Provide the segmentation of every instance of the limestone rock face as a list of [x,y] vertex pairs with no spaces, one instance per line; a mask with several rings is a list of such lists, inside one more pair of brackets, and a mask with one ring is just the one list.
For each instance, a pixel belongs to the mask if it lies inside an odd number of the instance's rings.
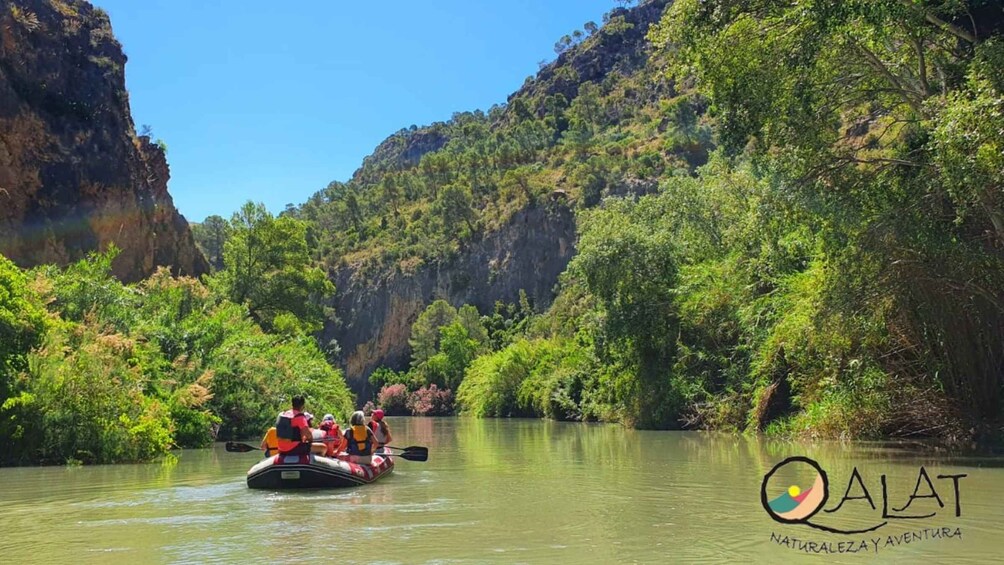
[[491,313],[496,301],[518,302],[520,290],[524,290],[532,304],[539,309],[546,308],[554,299],[554,287],[575,252],[576,231],[574,213],[562,203],[554,201],[526,208],[519,212],[501,229],[485,234],[480,240],[471,243],[452,260],[442,264],[424,264],[409,273],[398,269],[373,278],[361,275],[350,267],[333,274],[337,292],[334,306],[341,324],[331,324],[325,329],[324,340],[336,339],[342,350],[346,378],[352,390],[366,399],[370,392],[367,377],[376,368],[382,365],[398,369],[406,368],[410,355],[409,339],[412,325],[428,304],[442,298],[456,306],[472,303],[483,314]]
[[0,0],[0,252],[24,267],[45,263],[65,264],[113,244],[122,250],[112,265],[115,275],[128,282],[148,276],[157,266],[169,266],[175,273],[197,276],[208,271],[208,264],[196,247],[187,223],[175,208],[167,189],[169,170],[163,150],[146,136],[137,136],[130,112],[124,74],[126,56],[113,36],[107,14],[85,2],[73,0]]

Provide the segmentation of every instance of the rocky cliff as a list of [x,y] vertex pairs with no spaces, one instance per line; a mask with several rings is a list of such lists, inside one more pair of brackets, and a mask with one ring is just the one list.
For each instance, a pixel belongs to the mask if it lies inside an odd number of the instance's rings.
[[[588,82],[600,83],[609,75],[613,73],[628,75],[645,66],[650,52],[647,35],[652,24],[658,21],[672,0],[650,0],[632,8],[616,8],[606,15],[606,23],[600,32],[587,39],[584,44],[566,49],[555,60],[541,68],[537,75],[508,97],[509,102],[521,98],[543,101],[545,96],[559,94],[569,101],[575,98],[581,85]],[[541,107],[536,110],[542,115],[545,109]]]
[[398,369],[407,368],[410,353],[409,340],[411,326],[428,304],[442,298],[456,306],[472,303],[484,314],[491,312],[496,301],[516,302],[522,289],[536,308],[546,308],[554,299],[554,286],[573,255],[576,236],[574,213],[557,197],[544,204],[528,207],[516,214],[502,229],[488,233],[462,250],[458,256],[443,264],[425,265],[413,272],[392,271],[379,276],[376,280],[361,275],[349,267],[334,275],[337,291],[335,307],[341,323],[326,328],[325,341],[335,338],[341,345],[347,380],[353,391],[365,398],[370,394],[367,376],[380,365]]
[[[495,191],[505,168],[512,166],[516,149],[537,143],[558,147],[569,121],[548,103],[563,100],[558,106],[565,108],[575,99],[582,84],[600,85],[606,95],[623,99],[606,107],[607,128],[642,107],[655,107],[655,101],[675,95],[666,74],[651,64],[647,33],[666,8],[670,0],[650,0],[630,9],[616,8],[605,16],[603,27],[565,45],[557,59],[546,65],[509,98],[507,105],[487,112],[458,113],[448,122],[401,130],[380,144],[342,190],[356,195],[355,210],[338,202],[340,194],[324,194],[316,200],[330,204],[305,211],[334,233],[327,241],[329,259],[338,256],[329,249],[353,249],[343,242],[357,238],[366,245],[403,248],[429,235],[416,219],[435,213],[436,187],[452,182],[473,187],[472,177],[457,173],[471,162],[478,162],[474,173],[483,191]],[[585,202],[570,185],[583,179],[571,180],[568,174],[574,167],[560,165],[568,155],[550,159],[541,158],[528,169],[542,172],[525,186],[539,182],[541,193],[551,193],[518,212],[499,229],[492,228],[464,242],[458,255],[442,260],[389,261],[378,268],[348,265],[342,260],[329,262],[337,289],[334,307],[339,321],[327,325],[322,339],[336,339],[341,347],[341,363],[351,387],[365,399],[370,393],[367,376],[381,364],[399,370],[408,366],[410,327],[430,302],[442,298],[454,305],[473,304],[484,314],[491,311],[496,301],[516,302],[521,289],[526,291],[537,310],[550,306],[558,279],[575,253],[576,227],[573,208]],[[633,173],[592,178],[600,196],[642,194],[656,191],[656,180]],[[430,207],[400,217],[396,210],[380,210],[387,202],[384,179],[391,175],[412,203],[427,199]],[[400,235],[409,243],[378,238],[385,226],[409,225]],[[533,142],[533,132],[552,127],[550,139]],[[540,117],[535,129],[518,126],[530,114]],[[438,160],[422,167],[423,156],[438,152]],[[345,219],[357,213],[355,226]],[[492,133],[479,138],[480,130]],[[401,265],[418,264],[410,270]],[[632,111],[621,111],[618,104]]]
[[175,208],[167,189],[169,170],[163,150],[144,136],[136,136],[123,76],[126,57],[113,36],[107,14],[85,2],[69,0],[0,0],[0,252],[22,266],[50,263],[65,264],[113,244],[122,250],[112,266],[116,275],[127,281],[138,280],[164,264],[178,273],[196,276],[208,270],[206,261],[196,248],[187,223]]

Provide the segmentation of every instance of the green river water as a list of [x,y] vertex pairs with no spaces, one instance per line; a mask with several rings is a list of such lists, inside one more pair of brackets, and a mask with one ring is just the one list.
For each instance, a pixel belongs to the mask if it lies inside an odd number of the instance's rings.
[[[786,562],[846,563],[914,561],[964,563],[998,562],[1004,546],[1004,457],[948,457],[889,445],[861,443],[791,443],[707,433],[630,431],[617,426],[511,420],[389,418],[398,445],[426,445],[431,450],[428,463],[398,460],[394,474],[372,485],[345,490],[269,492],[248,490],[244,475],[259,455],[226,453],[222,447],[177,452],[176,462],[133,465],[0,469],[1,561],[8,563],[125,563],[290,562],[303,559],[355,563],[597,563]],[[798,454],[817,461],[829,476],[828,510],[841,501],[855,466],[877,508],[873,512],[867,500],[851,500],[835,513],[820,512],[811,521],[831,527],[862,529],[882,521],[881,475],[886,475],[889,508],[901,508],[914,490],[923,465],[945,507],[932,498],[917,499],[903,514],[936,514],[925,519],[893,519],[877,531],[861,534],[838,534],[772,521],[760,503],[762,478],[778,461]],[[809,554],[792,539],[831,544],[832,552],[854,547],[859,553]],[[968,474],[959,480],[960,516],[956,517],[952,479],[936,479],[936,475]],[[784,485],[806,481],[787,465],[774,477]],[[953,536],[931,534],[948,527]],[[856,482],[850,496],[864,494]],[[931,493],[923,481],[917,494]]]

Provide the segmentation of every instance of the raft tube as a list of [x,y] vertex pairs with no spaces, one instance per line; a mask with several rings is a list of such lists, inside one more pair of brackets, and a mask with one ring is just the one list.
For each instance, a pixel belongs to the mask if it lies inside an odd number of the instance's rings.
[[278,455],[266,458],[252,467],[247,474],[247,486],[253,489],[335,488],[351,487],[368,484],[392,472],[394,465],[392,457],[376,455],[372,456],[372,465],[366,465],[310,454],[312,455]]

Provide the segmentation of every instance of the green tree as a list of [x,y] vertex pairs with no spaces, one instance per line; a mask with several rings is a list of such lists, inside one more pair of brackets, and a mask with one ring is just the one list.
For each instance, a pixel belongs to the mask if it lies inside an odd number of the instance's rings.
[[[267,329],[272,329],[279,318],[288,329],[292,320],[294,328],[310,333],[319,330],[324,322],[323,300],[334,292],[334,287],[322,270],[311,265],[306,240],[306,223],[288,216],[274,218],[263,205],[247,202],[233,217],[230,223],[231,235],[226,244],[224,255],[225,269],[214,277],[224,295],[234,302],[247,305],[250,313]],[[295,319],[280,317],[285,314],[292,315]]]
[[[886,398],[924,397],[925,393],[903,391],[945,391],[940,403],[938,420],[970,421],[976,429],[1004,414],[999,348],[996,336],[1004,336],[1004,261],[999,251],[1004,217],[1001,198],[1000,109],[1001,16],[979,0],[951,2],[814,0],[802,3],[681,0],[673,4],[651,38],[677,61],[677,75],[691,74],[710,103],[720,139],[731,156],[749,155],[770,184],[781,214],[771,224],[797,224],[819,234],[819,251],[812,263],[787,277],[759,276],[754,286],[766,295],[759,304],[775,302],[774,323],[753,365],[754,373],[787,375],[774,383],[791,385],[798,402],[818,414],[851,414],[881,385]],[[897,416],[923,430],[931,417],[905,413]],[[781,251],[784,246],[758,238],[763,251]],[[905,347],[912,352],[908,362],[896,353]],[[780,346],[781,336],[801,338]]]
[[463,232],[465,226],[469,234],[476,233],[474,222],[476,218],[476,213],[473,207],[473,196],[469,187],[451,184],[443,188],[435,204],[435,208],[442,221],[447,233],[450,237],[459,238]]
[[597,210],[584,218],[578,253],[569,270],[581,276],[590,292],[600,299],[604,312],[603,335],[599,342],[601,356],[628,373],[613,388],[622,405],[625,417],[643,427],[672,427],[681,405],[670,383],[670,370],[675,354],[679,320],[678,307],[675,302],[677,273],[673,235],[661,221],[663,211],[652,198],[646,198],[638,205],[628,202],[611,202],[610,208]]
[[431,303],[419,316],[412,326],[411,337],[408,342],[412,349],[412,368],[417,367],[435,354],[439,349],[440,337],[441,337],[440,328],[450,324],[457,318],[457,310],[444,300],[440,299]]
[[458,311],[458,320],[467,333],[468,337],[476,342],[479,347],[488,343],[488,333],[482,322],[481,316],[476,307],[470,304],[464,304]]
[[28,280],[24,273],[5,257],[0,254],[0,463],[14,461],[22,457],[21,443],[26,436],[30,436],[35,419],[32,415],[32,396],[22,397],[24,386],[18,383],[16,376],[28,368],[28,353],[43,342],[45,334],[45,312],[37,296],[29,289]]
[[44,310],[29,288],[27,276],[4,256],[0,254],[0,405],[6,397],[7,385],[11,376],[26,368],[26,360],[25,356],[30,349],[38,345],[44,333]]
[[194,239],[215,270],[224,269],[224,251],[226,242],[229,236],[230,226],[225,219],[217,215],[210,215],[201,224],[192,224],[192,231]]
[[440,338],[439,351],[428,359],[420,366],[419,370],[428,384],[436,384],[443,388],[454,390],[461,384],[465,371],[477,354],[480,346],[478,341],[471,339],[467,330],[458,318],[448,325],[439,328]]

